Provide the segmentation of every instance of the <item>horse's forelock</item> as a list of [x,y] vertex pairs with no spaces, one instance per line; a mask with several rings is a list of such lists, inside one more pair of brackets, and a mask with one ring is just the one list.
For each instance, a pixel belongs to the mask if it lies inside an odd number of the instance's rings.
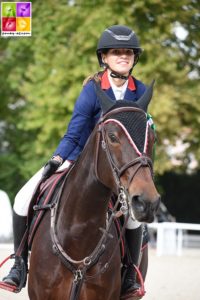
[[[140,152],[143,153],[145,146],[146,129],[146,125],[147,121],[146,114],[141,111],[131,111],[133,110],[127,111],[123,111],[122,109],[122,111],[115,113],[111,114],[108,118],[116,119],[118,121],[124,126]],[[111,111],[117,108],[124,107],[132,107],[139,108],[137,104],[129,101],[119,100],[118,100],[114,106],[110,109],[110,113]]]

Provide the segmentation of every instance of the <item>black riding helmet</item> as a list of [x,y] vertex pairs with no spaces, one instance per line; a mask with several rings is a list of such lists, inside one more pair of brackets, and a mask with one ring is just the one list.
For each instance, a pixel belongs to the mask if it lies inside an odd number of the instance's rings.
[[[133,67],[135,66],[138,61],[139,57],[142,52],[142,50],[140,47],[139,41],[135,33],[129,27],[121,25],[113,25],[115,26],[108,27],[102,34],[99,40],[96,51],[98,60],[101,67],[105,65],[102,60],[102,53],[106,53],[109,49],[118,49],[122,48],[127,49],[133,49],[134,51],[135,57]],[[130,73],[132,70],[131,68]]]

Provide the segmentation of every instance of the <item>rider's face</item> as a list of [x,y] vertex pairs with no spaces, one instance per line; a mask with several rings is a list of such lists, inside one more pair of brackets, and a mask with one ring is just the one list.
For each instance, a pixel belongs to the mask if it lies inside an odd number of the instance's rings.
[[106,54],[102,54],[102,58],[104,63],[108,64],[109,68],[114,71],[122,75],[128,75],[131,68],[132,68],[134,61],[134,53],[132,49],[110,49]]

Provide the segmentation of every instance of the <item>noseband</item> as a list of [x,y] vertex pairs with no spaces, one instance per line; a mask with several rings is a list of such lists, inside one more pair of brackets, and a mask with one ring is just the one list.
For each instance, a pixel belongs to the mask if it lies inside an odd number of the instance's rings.
[[[144,111],[138,108],[132,107],[122,107],[113,110],[109,112],[100,119],[99,124],[99,133],[98,137],[96,154],[95,159],[95,170],[97,178],[102,182],[98,174],[98,160],[99,146],[101,142],[102,149],[105,151],[107,159],[111,168],[112,173],[115,180],[116,186],[119,193],[123,188],[124,191],[124,187],[121,184],[120,179],[124,172],[128,170],[131,167],[137,165],[137,167],[132,175],[129,180],[126,189],[127,191],[129,186],[139,169],[143,167],[148,167],[150,170],[153,179],[153,164],[151,159],[146,155],[146,151],[145,146],[142,154],[135,145],[134,149],[135,151],[138,156],[136,158],[122,166],[123,167],[118,168],[112,157],[111,151],[110,151],[107,140],[105,130],[105,124],[109,122],[108,116],[109,117],[119,112],[128,112],[132,111],[134,112],[138,111],[142,113],[146,113]],[[148,136],[148,128],[149,126],[147,122],[146,129],[145,140],[147,140]],[[118,123],[122,125],[121,122],[116,122]],[[116,120],[110,119],[114,121]],[[123,126],[120,127],[122,127],[124,130]]]
[[[143,111],[137,108],[129,107],[122,107],[111,111],[101,118],[99,124],[98,138],[97,140],[95,154],[95,167],[96,177],[101,181],[98,175],[98,157],[100,145],[101,145],[106,154],[106,156],[114,177],[118,193],[118,200],[115,204],[114,208],[109,220],[106,228],[99,228],[103,232],[102,236],[97,245],[90,255],[80,260],[74,260],[66,253],[59,241],[56,232],[56,219],[59,206],[59,200],[55,202],[51,209],[51,234],[53,245],[53,250],[67,268],[71,271],[74,276],[70,294],[70,300],[74,300],[78,299],[83,282],[93,279],[93,280],[99,275],[107,270],[115,254],[119,247],[120,240],[124,233],[127,217],[125,221],[117,243],[109,259],[99,269],[94,275],[88,275],[87,271],[98,262],[99,259],[105,250],[108,238],[113,238],[113,237],[110,231],[111,227],[116,216],[115,213],[118,203],[121,203],[121,210],[125,215],[128,206],[125,188],[120,184],[120,179],[124,172],[132,166],[137,165],[137,167],[134,173],[129,180],[127,189],[138,170],[142,167],[148,167],[153,175],[153,168],[151,159],[147,156],[145,150],[142,154],[137,150],[138,157],[122,166],[121,168],[118,168],[114,161],[106,139],[105,124],[111,119],[106,119],[115,113],[129,111],[140,111],[144,113]],[[149,125],[147,123],[145,140],[147,138]],[[145,145],[144,150],[146,149]]]

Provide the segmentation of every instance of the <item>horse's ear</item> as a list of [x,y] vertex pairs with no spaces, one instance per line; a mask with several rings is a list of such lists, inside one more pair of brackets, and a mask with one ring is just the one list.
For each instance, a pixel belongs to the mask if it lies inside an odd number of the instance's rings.
[[140,108],[142,108],[146,113],[149,104],[151,100],[153,93],[153,88],[155,81],[156,80],[152,80],[152,81],[149,87],[147,87],[146,91],[144,93],[139,99],[136,103],[137,103]]
[[94,78],[95,87],[98,99],[99,99],[101,108],[104,115],[115,103],[112,100],[101,88],[99,79]]

